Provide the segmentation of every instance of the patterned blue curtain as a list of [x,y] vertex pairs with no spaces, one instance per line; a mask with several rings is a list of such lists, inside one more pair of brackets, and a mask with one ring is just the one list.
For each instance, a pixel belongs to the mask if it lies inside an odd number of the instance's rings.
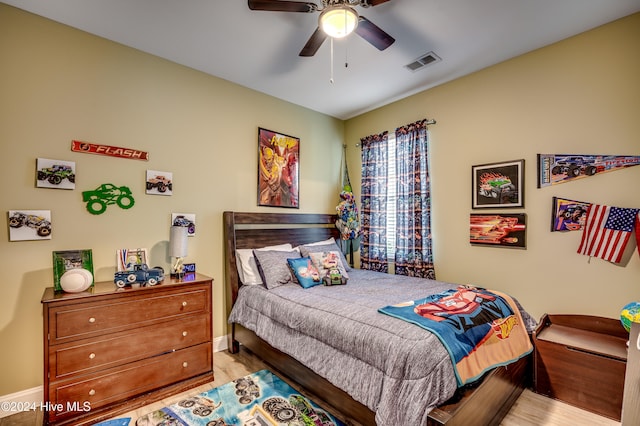
[[398,180],[397,191],[395,274],[435,279],[431,235],[430,187],[428,165],[428,143],[427,120],[422,120],[396,129],[396,175]]
[[360,268],[383,272],[388,272],[388,266],[386,242],[386,213],[388,170],[387,166],[388,156],[387,152],[388,146],[388,131],[381,134],[369,136],[361,139],[362,157],[361,200],[362,236],[360,247]]

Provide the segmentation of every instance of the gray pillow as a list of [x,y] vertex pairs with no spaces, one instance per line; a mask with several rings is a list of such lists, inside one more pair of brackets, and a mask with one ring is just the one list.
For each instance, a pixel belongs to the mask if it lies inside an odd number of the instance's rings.
[[302,257],[308,257],[310,253],[328,252],[332,251],[336,251],[340,254],[340,258],[344,270],[349,271],[352,269],[342,251],[335,242],[334,243],[323,245],[304,245],[299,247]]
[[287,259],[300,257],[300,251],[296,249],[289,251],[270,251],[254,250],[254,255],[263,282],[269,290],[288,283],[293,282]]

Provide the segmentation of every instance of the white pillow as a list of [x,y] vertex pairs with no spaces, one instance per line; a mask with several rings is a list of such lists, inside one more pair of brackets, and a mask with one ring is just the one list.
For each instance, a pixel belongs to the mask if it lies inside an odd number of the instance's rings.
[[312,243],[304,244],[306,246],[314,246],[325,245],[335,243],[335,239],[332,237],[326,240]]
[[[253,252],[254,249],[236,249],[236,261],[238,273],[240,281],[243,285],[259,285],[263,284]],[[293,249],[292,245],[287,243],[279,245],[271,246],[256,249],[254,250],[289,251]]]
[[340,258],[345,270],[348,271],[352,269],[345,256],[333,238],[325,241],[299,246],[301,253],[301,257],[307,257],[311,253],[321,252],[336,251],[340,253]]

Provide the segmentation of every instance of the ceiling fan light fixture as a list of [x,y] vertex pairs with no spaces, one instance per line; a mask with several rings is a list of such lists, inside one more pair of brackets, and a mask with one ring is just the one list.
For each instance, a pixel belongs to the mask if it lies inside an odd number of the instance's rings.
[[359,17],[356,11],[352,8],[346,5],[338,5],[336,6],[327,8],[319,15],[319,26],[327,35],[333,38],[342,38],[354,31],[357,26]]

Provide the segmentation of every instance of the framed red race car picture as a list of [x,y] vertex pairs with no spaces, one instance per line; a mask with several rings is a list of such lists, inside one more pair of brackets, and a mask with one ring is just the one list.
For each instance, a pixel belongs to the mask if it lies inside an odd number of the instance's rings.
[[526,214],[470,214],[470,243],[474,245],[497,246],[501,247],[526,248]]

